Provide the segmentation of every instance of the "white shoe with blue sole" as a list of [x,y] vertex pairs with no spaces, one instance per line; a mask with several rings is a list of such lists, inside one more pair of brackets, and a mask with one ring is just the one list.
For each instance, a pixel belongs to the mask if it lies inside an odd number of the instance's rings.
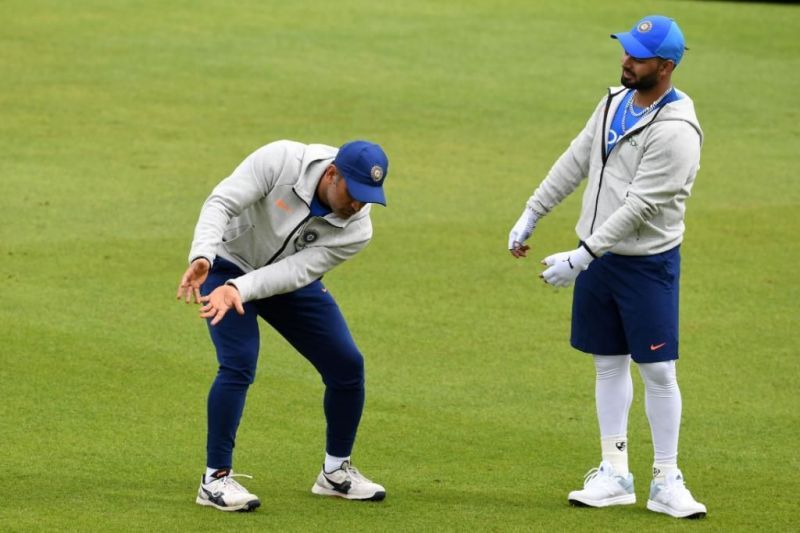
[[609,462],[603,460],[598,468],[593,468],[586,474],[583,489],[570,492],[568,498],[570,505],[586,507],[605,507],[617,505],[628,505],[636,503],[633,475],[622,476],[616,473]]
[[647,503],[647,508],[652,511],[661,513],[678,518],[702,518],[706,516],[707,512],[705,505],[696,501],[689,490],[685,486],[683,476],[679,469],[668,473],[662,481],[654,479],[651,483],[650,496]]

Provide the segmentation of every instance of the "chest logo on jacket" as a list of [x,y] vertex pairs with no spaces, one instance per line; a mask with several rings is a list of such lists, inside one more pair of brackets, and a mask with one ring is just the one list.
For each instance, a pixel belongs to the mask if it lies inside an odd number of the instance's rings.
[[[608,133],[608,142],[607,140],[608,152],[616,144],[621,137],[617,132],[612,129],[610,129]],[[631,147],[637,150],[639,146],[636,140],[635,136],[629,136],[626,140]]]
[[304,248],[308,245],[314,242],[318,239],[319,235],[315,230],[307,230],[298,238],[296,244],[297,248]]
[[293,210],[283,199],[279,199],[275,201],[275,203],[276,207],[290,214]]

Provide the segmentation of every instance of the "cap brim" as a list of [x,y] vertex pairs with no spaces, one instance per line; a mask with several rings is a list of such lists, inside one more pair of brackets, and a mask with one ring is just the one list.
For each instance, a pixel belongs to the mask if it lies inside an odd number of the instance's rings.
[[634,58],[641,59],[647,59],[657,57],[628,32],[620,32],[622,33],[611,34],[610,37],[619,40],[623,48],[628,55]]
[[360,202],[367,203],[377,203],[386,206],[386,200],[382,186],[372,186],[361,183],[344,175],[345,180],[347,184],[348,192],[352,198]]

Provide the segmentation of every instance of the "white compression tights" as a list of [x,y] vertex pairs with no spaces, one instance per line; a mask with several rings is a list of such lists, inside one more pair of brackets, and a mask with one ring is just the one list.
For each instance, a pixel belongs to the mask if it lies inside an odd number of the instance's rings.
[[628,415],[633,395],[633,386],[629,368],[631,359],[627,356],[594,356],[596,375],[595,393],[597,414],[600,428],[601,439],[616,436],[625,436],[627,432]]
[[677,461],[679,433],[682,409],[682,399],[677,382],[675,360],[663,362],[640,364],[639,371],[645,383],[645,407],[652,434],[655,456],[655,463],[666,465],[674,465]]
[[[662,362],[639,364],[639,370],[645,385],[645,409],[650,424],[655,454],[655,463],[664,464],[676,464],[682,406],[680,391],[677,383],[675,360]],[[627,434],[627,421],[633,394],[629,356],[594,356],[596,371],[596,404],[601,438]]]

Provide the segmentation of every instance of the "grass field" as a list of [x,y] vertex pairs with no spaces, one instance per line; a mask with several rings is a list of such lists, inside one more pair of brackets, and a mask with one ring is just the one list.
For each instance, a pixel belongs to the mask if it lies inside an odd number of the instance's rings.
[[[2,1],[0,5],[0,281],[0,454],[4,488],[0,504],[0,531],[207,531],[215,529],[277,531],[512,531],[799,530],[800,470],[798,396],[798,276],[800,110],[800,8],[792,5],[715,2],[465,0],[461,2],[278,1]],[[581,127],[607,86],[618,83],[620,46],[607,37],[651,11],[679,19],[691,50],[676,73],[676,85],[693,96],[706,137],[700,174],[689,207],[683,256],[681,385],[685,407],[679,459],[692,492],[710,508],[705,521],[680,522],[645,510],[652,449],[638,373],[629,431],[631,464],[640,502],[630,509],[570,509],[565,496],[599,460],[591,361],[568,347],[571,290],[554,290],[538,282],[538,260],[513,261],[505,250],[506,236],[528,195]],[[237,444],[236,469],[256,476],[247,485],[264,503],[257,513],[227,515],[192,503],[204,462],[205,398],[216,368],[212,346],[194,309],[173,301],[199,208],[211,188],[256,147],[280,138],[337,145],[357,137],[379,141],[389,152],[388,209],[373,209],[374,240],[360,256],[325,277],[367,359],[367,405],[354,456],[357,466],[389,490],[380,505],[317,499],[309,491],[323,454],[322,387],[314,370],[275,333],[264,328],[258,378],[251,390]],[[539,226],[533,241],[535,259],[573,246],[579,194],[574,195]]]

